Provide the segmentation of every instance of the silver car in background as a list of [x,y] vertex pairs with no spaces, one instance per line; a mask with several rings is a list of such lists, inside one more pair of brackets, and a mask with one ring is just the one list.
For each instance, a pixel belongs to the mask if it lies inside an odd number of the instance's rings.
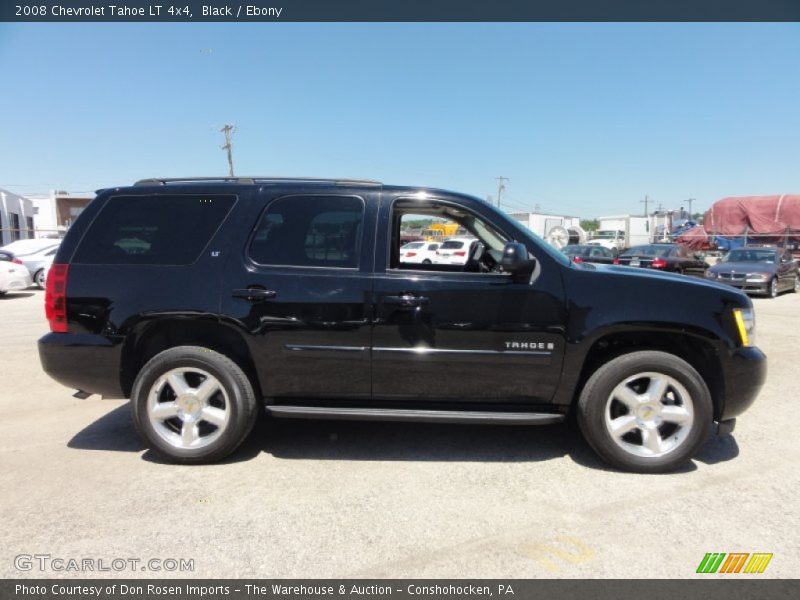
[[747,293],[758,293],[774,298],[782,291],[800,291],[800,277],[797,264],[787,250],[773,246],[733,248],[716,264],[706,271],[706,278],[736,287]]
[[3,247],[2,250],[12,252],[16,258],[27,268],[29,272],[34,284],[43,289],[44,285],[45,267],[55,254],[62,240],[55,238],[39,238],[37,239],[30,239],[18,240]]

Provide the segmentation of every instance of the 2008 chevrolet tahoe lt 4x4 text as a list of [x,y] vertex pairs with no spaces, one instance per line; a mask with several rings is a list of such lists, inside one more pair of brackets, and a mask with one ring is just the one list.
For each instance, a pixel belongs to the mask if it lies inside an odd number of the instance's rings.
[[[46,311],[52,332],[38,341],[42,365],[55,380],[84,392],[131,399],[135,426],[152,449],[178,463],[217,461],[234,451],[250,433],[261,405],[273,417],[460,422],[533,425],[560,422],[573,411],[586,440],[601,457],[616,467],[639,472],[665,472],[684,464],[701,447],[715,421],[725,430],[754,401],[766,375],[766,357],[753,344],[754,315],[751,301],[740,291],[696,279],[632,268],[573,263],[505,214],[476,198],[439,190],[386,186],[374,181],[273,178],[144,179],[133,186],[102,190],[71,227],[59,249],[47,280]],[[457,223],[460,237],[474,238],[461,256],[431,264],[400,262],[401,233],[409,224]]]

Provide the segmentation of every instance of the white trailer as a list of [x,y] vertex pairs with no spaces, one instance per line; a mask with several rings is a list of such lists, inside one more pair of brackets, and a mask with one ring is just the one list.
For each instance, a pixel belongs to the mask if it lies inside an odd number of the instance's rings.
[[617,251],[637,245],[651,243],[651,233],[650,218],[642,216],[619,215],[615,216],[602,217],[598,218],[598,229],[586,243],[599,245]]
[[525,213],[509,213],[509,216],[520,222],[538,236],[544,239],[554,246],[560,248],[568,244],[582,243],[585,239],[585,232],[581,229],[579,217],[529,212]]

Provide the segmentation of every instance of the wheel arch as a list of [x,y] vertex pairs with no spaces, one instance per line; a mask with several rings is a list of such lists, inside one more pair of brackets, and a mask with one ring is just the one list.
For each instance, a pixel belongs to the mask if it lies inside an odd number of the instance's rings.
[[250,380],[257,395],[261,398],[261,387],[248,345],[240,332],[216,319],[179,318],[174,316],[149,319],[139,323],[127,337],[122,349],[120,369],[120,383],[125,396],[129,398],[135,380],[142,367],[155,355],[170,348],[178,346],[198,346],[208,348],[226,356],[232,360],[243,370]]
[[603,333],[592,340],[583,360],[570,401],[570,410],[574,409],[581,392],[587,380],[600,366],[621,355],[637,351],[656,350],[674,355],[684,360],[696,369],[707,385],[712,399],[714,419],[718,419],[724,410],[725,385],[723,368],[719,353],[719,340],[709,332],[696,332],[690,333],[677,329],[651,328],[631,328],[623,330]]

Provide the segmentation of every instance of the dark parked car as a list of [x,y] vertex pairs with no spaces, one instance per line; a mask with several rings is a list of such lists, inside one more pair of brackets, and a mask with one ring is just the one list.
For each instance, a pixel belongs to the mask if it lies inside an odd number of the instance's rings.
[[[144,180],[133,186],[102,190],[70,227],[47,277],[45,307],[51,331],[38,341],[44,371],[83,397],[91,393],[130,399],[134,423],[150,448],[176,462],[194,463],[218,460],[233,452],[251,432],[260,407],[273,417],[534,425],[563,422],[572,411],[587,441],[603,459],[622,469],[659,473],[681,466],[704,444],[713,421],[723,433],[755,399],[766,375],[766,358],[753,343],[754,318],[751,300],[739,290],[706,281],[635,269],[572,262],[510,217],[480,199],[446,191],[384,185],[372,181],[254,178]],[[400,261],[401,223],[429,219],[454,221],[475,237],[464,264],[410,264]]]
[[707,270],[706,277],[741,289],[746,292],[764,294],[774,298],[783,290],[800,291],[800,276],[798,272],[798,265],[793,259],[791,253],[780,248],[762,246],[733,249],[723,256],[718,263]]
[[619,255],[617,264],[626,266],[656,269],[666,272],[672,272],[682,274],[703,276],[708,266],[704,259],[693,253],[685,247],[678,244],[662,243],[664,244],[652,244],[633,247],[624,251]]
[[577,263],[586,262],[605,264],[614,264],[615,253],[604,247],[597,245],[585,244],[587,245],[567,245],[560,250],[572,260]]

